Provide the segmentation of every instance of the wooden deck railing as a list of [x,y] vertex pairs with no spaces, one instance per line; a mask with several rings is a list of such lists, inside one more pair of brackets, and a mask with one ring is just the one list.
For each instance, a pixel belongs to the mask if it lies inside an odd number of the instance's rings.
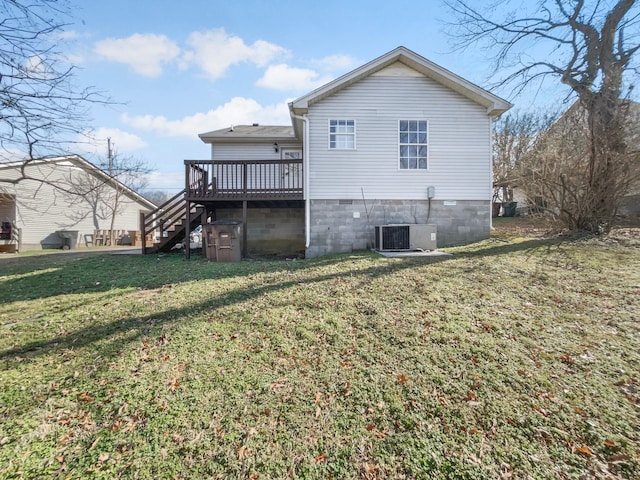
[[186,197],[190,200],[248,200],[257,199],[261,200],[296,199],[303,199],[303,184],[302,159],[289,159],[287,160],[247,160],[209,161],[185,160]]

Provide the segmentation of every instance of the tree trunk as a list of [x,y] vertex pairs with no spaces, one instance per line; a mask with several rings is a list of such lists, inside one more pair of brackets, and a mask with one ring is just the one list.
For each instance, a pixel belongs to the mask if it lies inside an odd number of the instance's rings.
[[616,213],[617,198],[619,194],[617,178],[620,173],[617,168],[616,161],[625,151],[625,145],[623,105],[617,97],[617,91],[614,87],[591,95],[587,105],[590,148],[588,162],[588,175],[582,198],[582,207],[577,218],[577,228],[595,233],[606,233],[610,230],[613,219]]

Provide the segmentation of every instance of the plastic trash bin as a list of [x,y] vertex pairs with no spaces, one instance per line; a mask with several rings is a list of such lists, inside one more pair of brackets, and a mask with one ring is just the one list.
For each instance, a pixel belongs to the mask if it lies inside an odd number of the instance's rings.
[[214,226],[211,224],[203,225],[203,235],[202,239],[205,256],[208,260],[216,260],[216,246]]
[[79,232],[70,230],[61,230],[56,232],[59,237],[61,241],[61,248],[64,250],[75,249],[77,244],[78,236]]
[[207,258],[214,259],[218,262],[237,262],[241,260],[242,255],[240,242],[242,221],[233,220],[218,220],[205,227],[207,244],[205,248],[206,252]]
[[503,216],[506,217],[514,217],[516,214],[517,202],[506,202],[502,204],[503,212]]

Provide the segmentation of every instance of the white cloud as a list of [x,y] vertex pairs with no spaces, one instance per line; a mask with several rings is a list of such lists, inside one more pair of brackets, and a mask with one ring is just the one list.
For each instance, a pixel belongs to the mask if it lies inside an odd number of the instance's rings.
[[351,69],[358,65],[358,62],[354,58],[347,55],[342,55],[338,54],[325,57],[320,59],[314,60],[311,63],[314,67],[324,71],[334,72],[339,71],[343,71]]
[[314,70],[292,67],[285,64],[271,65],[262,77],[256,83],[258,86],[280,90],[312,90],[330,81],[333,77],[327,76],[320,77],[318,73]]
[[176,59],[180,53],[180,48],[172,41],[164,35],[150,34],[135,34],[129,37],[118,39],[110,38],[97,42],[94,46],[94,53],[114,62],[123,63],[131,67],[136,73],[150,77],[156,77],[162,74],[163,65]]
[[31,74],[41,77],[46,77],[47,71],[47,66],[44,59],[39,55],[34,55],[26,59],[25,66],[26,70]]
[[112,148],[114,152],[124,154],[147,147],[148,145],[145,141],[136,135],[116,128],[103,128],[105,127],[88,132],[82,133],[82,139],[79,144],[79,148],[87,153],[107,157],[107,139],[111,138]]
[[184,54],[182,59],[183,67],[194,64],[198,67],[209,77],[215,79],[222,77],[230,66],[244,62],[249,62],[259,67],[263,67],[276,58],[286,56],[290,53],[284,48],[263,40],[259,40],[250,45],[245,44],[244,40],[240,37],[227,34],[223,28],[202,32],[193,32],[186,41],[192,49]]
[[85,34],[81,34],[74,30],[67,30],[63,31],[57,31],[53,32],[49,35],[51,39],[55,41],[64,40],[72,40],[81,38],[85,38],[89,35]]
[[159,136],[178,137],[196,138],[197,134],[227,127],[232,125],[257,123],[271,125],[287,125],[291,122],[286,101],[276,105],[262,106],[256,100],[240,97],[235,97],[223,105],[204,113],[199,113],[176,120],[170,120],[163,116],[146,115],[142,116],[131,116],[124,114],[122,119],[127,124],[138,129],[156,132]]
[[184,169],[178,171],[164,172],[153,171],[146,175],[146,179],[148,184],[148,189],[157,190],[168,190],[171,195],[175,194],[174,190],[184,188],[185,177]]

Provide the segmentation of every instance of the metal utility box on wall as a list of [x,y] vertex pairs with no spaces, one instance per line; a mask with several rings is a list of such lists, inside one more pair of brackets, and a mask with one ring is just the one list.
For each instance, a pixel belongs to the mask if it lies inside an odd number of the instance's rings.
[[393,224],[389,225],[375,226],[375,246],[376,250],[436,250],[437,246],[437,228],[435,224]]

